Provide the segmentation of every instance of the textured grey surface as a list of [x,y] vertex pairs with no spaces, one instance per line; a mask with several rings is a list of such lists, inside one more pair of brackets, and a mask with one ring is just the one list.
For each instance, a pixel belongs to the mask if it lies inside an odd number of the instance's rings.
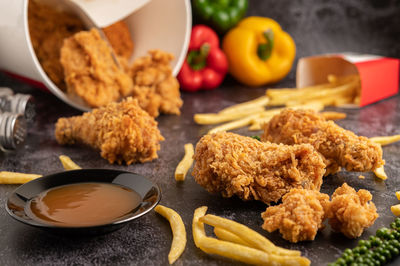
[[[162,116],[157,119],[162,133],[166,139],[162,144],[158,159],[149,163],[127,166],[109,165],[97,152],[85,147],[62,147],[57,144],[53,135],[55,121],[60,117],[81,114],[52,95],[38,90],[0,74],[0,86],[9,86],[19,92],[32,93],[36,99],[38,116],[30,127],[27,141],[21,149],[14,153],[0,154],[0,169],[4,170],[48,174],[60,171],[62,167],[58,159],[59,155],[66,154],[84,168],[109,168],[127,170],[144,175],[160,185],[163,196],[161,203],[178,211],[185,222],[188,235],[187,248],[175,265],[231,265],[233,261],[205,254],[194,246],[191,231],[191,220],[194,209],[202,205],[209,205],[209,213],[224,216],[245,224],[270,238],[276,244],[288,248],[299,249],[316,265],[323,265],[333,260],[346,248],[355,246],[358,240],[348,240],[340,234],[333,233],[328,226],[318,234],[315,241],[296,244],[291,244],[281,238],[278,233],[269,234],[261,229],[262,220],[259,214],[266,209],[264,204],[257,202],[243,202],[235,198],[225,199],[217,195],[210,195],[189,176],[185,182],[178,184],[174,181],[173,174],[176,165],[183,155],[183,144],[190,142],[194,144],[210,127],[193,124],[193,113],[217,111],[226,106],[257,97],[264,93],[264,88],[252,89],[242,87],[229,78],[220,89],[214,91],[183,95],[184,103],[182,116]],[[167,256],[171,240],[171,234],[168,222],[153,212],[129,224],[119,231],[106,235],[90,238],[68,238],[50,235],[43,231],[20,224],[8,216],[4,208],[7,197],[17,186],[0,184],[0,265],[61,265],[68,264],[81,265],[96,264],[119,265],[168,265]],[[400,57],[399,35],[400,29],[400,0],[329,1],[313,0],[292,1],[288,0],[271,1],[251,0],[249,15],[263,15],[277,19],[285,30],[292,34],[296,42],[298,57],[327,52],[352,51]],[[394,218],[389,209],[390,205],[398,203],[394,191],[399,190],[400,160],[400,143],[383,147],[388,179],[385,183],[375,178],[372,173],[364,173],[365,180],[358,179],[359,173],[342,172],[325,178],[321,191],[330,194],[344,182],[358,189],[363,188],[371,191],[380,216],[372,227],[365,231],[361,239],[368,238],[377,228],[388,225]],[[400,134],[400,97],[396,96],[359,110],[339,110],[347,113],[349,117],[337,123],[358,134],[368,136]],[[276,86],[294,86],[294,70],[289,77]],[[242,128],[234,132],[246,135],[255,134]],[[392,264],[400,264],[399,259]]]

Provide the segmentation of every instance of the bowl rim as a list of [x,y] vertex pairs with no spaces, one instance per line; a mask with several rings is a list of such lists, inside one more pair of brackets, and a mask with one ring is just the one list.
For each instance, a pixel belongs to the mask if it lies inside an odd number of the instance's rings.
[[[151,211],[161,200],[161,190],[159,186],[143,175],[123,170],[109,169],[93,168],[91,169],[84,169],[68,170],[54,173],[35,179],[23,184],[17,188],[9,195],[5,204],[5,209],[10,216],[16,220],[24,224],[44,229],[74,230],[91,229],[96,229],[111,226],[121,225],[141,217]],[[82,226],[70,226],[58,225],[42,222],[38,219],[34,219],[29,216],[26,211],[26,207],[30,200],[42,192],[55,187],[77,183],[100,182],[121,185],[129,188],[140,194],[142,194],[134,188],[120,181],[118,182],[112,182],[119,176],[126,174],[134,176],[151,185],[146,194],[151,193],[150,197],[156,196],[155,201],[153,198],[151,203],[147,205],[145,209],[140,208],[145,202],[146,204],[147,195],[141,196],[142,200],[138,207],[130,213],[114,220],[108,223],[96,225]],[[60,176],[64,176],[69,178],[74,177],[73,182],[61,182],[64,180],[55,180],[57,185],[51,185],[28,198],[24,199],[18,194],[21,191],[35,185],[39,185],[53,179],[61,179]],[[23,201],[23,206],[18,205],[23,208],[23,212],[26,217],[19,216],[9,206],[13,197],[17,197]],[[116,176],[108,176],[104,177],[111,180],[102,181],[88,180],[95,177],[83,176],[81,177],[73,175],[85,173],[93,175],[100,172],[104,174],[111,173]]]

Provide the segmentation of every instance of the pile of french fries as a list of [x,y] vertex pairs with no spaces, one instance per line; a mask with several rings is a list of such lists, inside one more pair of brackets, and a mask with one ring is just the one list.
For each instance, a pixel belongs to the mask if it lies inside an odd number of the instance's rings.
[[269,106],[275,106],[284,105],[289,107],[312,102],[317,102],[322,104],[325,106],[341,106],[351,104],[360,105],[360,95],[361,85],[359,75],[351,75],[338,77],[334,75],[327,75],[328,83],[311,86],[295,89],[267,89],[266,94],[270,99]]
[[[300,251],[286,249],[276,246],[266,238],[255,231],[242,224],[233,221],[228,219],[213,215],[207,214],[206,216],[207,207],[203,206],[195,209],[192,225],[193,238],[196,246],[208,254],[215,254],[243,262],[248,264],[261,265],[310,265],[310,260],[301,256]],[[204,229],[204,223],[214,227],[214,232],[218,238],[215,238],[207,236]]]
[[[322,111],[327,106],[343,106],[351,104],[360,104],[360,79],[358,75],[352,75],[340,77],[332,75],[327,76],[328,83],[301,88],[291,88],[267,89],[266,95],[260,97],[253,100],[228,107],[217,113],[194,114],[194,121],[198,124],[207,125],[222,124],[211,129],[208,133],[214,133],[220,131],[226,131],[248,126],[250,130],[260,130],[262,125],[270,120],[272,117],[280,112],[283,108],[269,108],[267,111],[266,107],[274,107],[279,106],[290,107],[294,109],[312,109],[316,111]],[[328,119],[341,119],[345,117],[345,113],[330,112]]]

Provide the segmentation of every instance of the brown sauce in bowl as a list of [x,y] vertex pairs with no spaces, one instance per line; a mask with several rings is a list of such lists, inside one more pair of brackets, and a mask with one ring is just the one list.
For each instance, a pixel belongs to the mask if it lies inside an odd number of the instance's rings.
[[129,188],[115,184],[105,183],[74,183],[76,184],[65,185],[52,188],[41,193],[31,200],[29,206],[30,212],[34,219],[38,219],[42,222],[59,226],[69,226],[73,227],[84,226],[93,226],[111,223],[135,210],[141,202],[140,194]]

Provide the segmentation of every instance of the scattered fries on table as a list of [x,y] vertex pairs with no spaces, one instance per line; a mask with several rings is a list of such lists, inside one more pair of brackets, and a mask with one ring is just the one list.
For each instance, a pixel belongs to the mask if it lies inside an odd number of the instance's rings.
[[377,168],[373,171],[376,176],[377,177],[381,179],[382,180],[386,180],[388,178],[384,169],[384,168],[383,164],[381,167]]
[[[259,265],[309,265],[310,261],[306,258],[300,256],[300,252],[285,249],[277,247],[268,240],[256,232],[243,225],[221,217],[210,215],[206,215],[207,207],[203,206],[195,210],[193,220],[192,228],[194,241],[196,246],[205,252],[211,254],[215,254],[237,260],[245,263]],[[214,224],[216,234],[219,234],[221,240],[206,236],[204,228],[204,222],[208,224]],[[262,244],[269,243],[268,246],[262,246]],[[228,221],[228,225],[224,224]]]
[[14,172],[5,171],[1,171],[0,174],[0,184],[23,184],[40,177],[42,177],[42,175],[34,174],[30,174]]
[[65,155],[60,155],[59,158],[65,170],[72,170],[81,169],[81,167],[74,162],[73,162],[71,158]]
[[391,211],[394,215],[399,216],[400,216],[400,204],[395,205],[391,206]]
[[346,118],[346,113],[339,112],[327,111],[325,112],[321,112],[322,116],[327,120],[338,120]]
[[383,146],[394,143],[400,141],[400,133],[399,135],[387,136],[383,136],[373,137],[369,139],[374,142]]
[[190,143],[188,143],[184,145],[185,154],[183,158],[179,163],[176,168],[175,173],[175,180],[178,181],[184,181],[187,173],[191,166],[192,166],[193,162],[194,148],[192,144]]
[[269,106],[285,105],[288,106],[298,105],[314,101],[320,102],[326,106],[339,106],[347,104],[359,104],[359,98],[361,86],[359,75],[351,75],[338,77],[333,75],[328,75],[328,83],[300,88],[286,89],[267,89],[266,94],[270,99]]
[[181,217],[178,213],[171,209],[161,205],[157,205],[154,210],[161,215],[167,219],[170,223],[173,234],[173,238],[170,251],[168,257],[169,263],[172,264],[178,259],[183,252],[185,248],[187,240],[185,227]]

